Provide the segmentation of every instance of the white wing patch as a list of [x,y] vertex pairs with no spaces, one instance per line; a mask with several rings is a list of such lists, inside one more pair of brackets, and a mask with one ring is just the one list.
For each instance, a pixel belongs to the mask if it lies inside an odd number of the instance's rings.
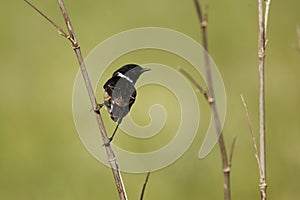
[[124,78],[130,82],[133,83],[133,82],[130,78],[119,72],[117,72],[117,76],[122,77],[120,78]]

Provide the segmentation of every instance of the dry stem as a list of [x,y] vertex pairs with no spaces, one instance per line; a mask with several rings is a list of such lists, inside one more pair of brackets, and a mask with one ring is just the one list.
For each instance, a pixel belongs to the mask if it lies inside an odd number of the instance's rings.
[[222,160],[222,164],[224,179],[224,199],[226,200],[230,200],[231,197],[230,192],[230,167],[225,144],[222,132],[221,125],[218,112],[217,109],[214,98],[214,91],[210,66],[210,63],[208,54],[207,33],[206,29],[207,25],[207,15],[205,14],[203,15],[200,5],[201,4],[197,1],[199,0],[194,0],[195,5],[198,16],[198,17],[202,31],[202,40],[204,48],[205,49],[207,53],[204,57],[205,61],[206,77],[210,96],[213,101],[210,103],[213,114],[213,118],[215,122],[216,130],[219,137],[218,141],[220,149]]
[[259,170],[260,180],[264,179],[263,178],[263,173],[259,157],[259,153],[258,151],[256,139],[253,131],[253,127],[251,122],[248,110],[247,105],[242,94],[241,93],[241,98],[244,108],[247,119],[250,132],[250,133],[252,137],[253,146],[255,151],[255,156]]
[[213,100],[208,93],[194,78],[188,73],[183,69],[181,68],[178,70],[188,79],[193,83],[198,90],[205,98],[210,104],[211,102],[212,104]]
[[237,137],[235,136],[233,139],[231,147],[230,155],[229,160],[229,165],[231,168],[232,162],[232,160],[235,146]]
[[[58,0],[59,6],[63,15],[68,30],[68,34],[59,26],[53,21],[44,14],[36,7],[33,4],[26,0],[23,0],[27,3],[40,14],[48,21],[57,28],[61,35],[70,41],[72,45],[76,55],[82,74],[88,93],[92,106],[96,110],[98,106],[90,80],[87,71],[78,41],[75,36],[75,34],[71,22],[64,4],[63,0]],[[113,174],[116,186],[121,200],[127,200],[127,196],[120,172],[116,160],[114,153],[109,143],[109,140],[106,133],[105,127],[102,120],[101,114],[95,112],[96,117],[98,125],[104,144],[108,144],[108,145],[105,145],[106,153],[107,153],[108,161],[111,167]]]
[[259,112],[260,124],[259,122],[260,128],[260,163],[262,171],[262,179],[260,183],[261,200],[265,200],[266,198],[266,186],[267,188],[266,179],[266,155],[265,148],[266,150],[265,129],[265,79],[264,74],[265,56],[265,52],[267,40],[266,36],[268,19],[269,12],[270,0],[265,0],[266,5],[265,7],[265,11],[263,11],[264,6],[263,5],[263,0],[258,0],[258,52],[259,80]]

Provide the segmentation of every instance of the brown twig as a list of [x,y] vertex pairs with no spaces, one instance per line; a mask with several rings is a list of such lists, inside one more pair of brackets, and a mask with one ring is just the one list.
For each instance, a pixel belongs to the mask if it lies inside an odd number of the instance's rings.
[[198,90],[205,98],[209,103],[212,103],[213,100],[208,93],[194,78],[188,73],[183,69],[181,68],[180,67],[179,72],[180,72],[189,80],[193,83]]
[[266,155],[265,148],[266,150],[265,129],[265,79],[264,75],[265,57],[265,51],[267,43],[266,33],[267,29],[268,18],[269,10],[270,0],[265,1],[266,5],[265,7],[265,11],[263,11],[264,6],[263,5],[263,0],[258,0],[258,57],[259,79],[259,114],[260,146],[260,163],[263,177],[260,183],[261,200],[265,200],[266,198],[266,190],[267,186],[266,181]]
[[[68,30],[68,34],[59,26],[53,21],[44,14],[36,7],[32,4],[26,0],[23,0],[27,3],[40,14],[48,21],[59,30],[60,34],[66,38],[71,42],[77,58],[88,93],[92,106],[96,110],[98,106],[94,93],[87,71],[81,51],[79,43],[75,36],[75,33],[71,24],[71,22],[66,9],[64,5],[63,0],[57,0],[62,13]],[[100,113],[95,112],[96,117],[101,136],[105,145],[106,153],[107,153],[108,161],[111,167],[113,174],[116,186],[121,200],[127,200],[127,196],[120,172],[116,160],[113,150],[109,144],[109,140],[106,133],[105,127],[103,123],[102,118]]]
[[255,156],[257,163],[259,171],[260,179],[260,183],[262,183],[264,178],[263,173],[262,167],[260,161],[258,149],[256,139],[253,131],[253,127],[251,122],[248,110],[247,105],[242,94],[241,93],[241,98],[244,108],[246,116],[248,123],[249,128],[252,139],[254,149],[255,153]]
[[28,4],[36,11],[41,15],[50,23],[55,27],[57,28],[59,32],[63,37],[68,38],[68,35],[62,28],[49,18],[34,5],[30,2],[26,0],[23,0]]
[[[213,118],[215,122],[216,130],[219,137],[218,141],[220,149],[222,160],[222,165],[224,180],[224,199],[226,200],[230,200],[231,197],[230,192],[230,167],[228,157],[227,155],[225,143],[222,132],[221,125],[217,108],[215,103],[214,96],[214,90],[213,86],[209,57],[207,53],[204,56],[205,61],[206,77],[208,87],[210,95],[213,101],[210,103],[213,114]],[[200,5],[201,4],[197,1],[199,0],[194,0],[194,2],[196,9],[201,28],[202,32],[202,40],[204,48],[208,54],[208,52],[207,33],[206,29],[207,27],[207,15],[205,14],[203,15]]]
[[241,97],[240,95],[243,104],[246,116],[248,123],[249,128],[252,139],[253,145],[255,152],[255,156],[259,170],[260,174],[260,178],[263,178],[263,175],[261,166],[259,157],[259,153],[258,151],[256,139],[254,133],[252,124],[250,119],[249,112],[247,106],[247,105],[242,94],[241,93]]
[[148,181],[150,174],[150,170],[147,174],[145,181],[143,185],[142,192],[141,193],[140,200],[143,200],[144,195],[145,191]]
[[231,146],[230,154],[229,159],[229,166],[231,167],[232,166],[232,162],[234,150],[236,142],[237,137],[235,136],[233,139]]

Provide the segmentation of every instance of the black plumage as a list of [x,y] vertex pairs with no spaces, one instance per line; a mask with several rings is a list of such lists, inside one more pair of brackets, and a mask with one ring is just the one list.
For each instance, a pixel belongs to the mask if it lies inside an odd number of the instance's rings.
[[128,64],[123,66],[119,69],[113,73],[112,77],[103,85],[104,91],[103,98],[104,96],[104,103],[100,105],[101,107],[104,105],[108,111],[110,115],[112,120],[117,123],[117,125],[110,139],[111,142],[115,134],[124,117],[127,115],[135,101],[137,93],[134,85],[142,73],[151,70],[147,68],[143,68],[136,64]]

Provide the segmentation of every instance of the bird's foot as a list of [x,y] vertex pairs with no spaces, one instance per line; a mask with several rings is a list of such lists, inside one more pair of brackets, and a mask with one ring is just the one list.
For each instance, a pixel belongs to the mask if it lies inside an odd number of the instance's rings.
[[100,110],[103,106],[105,104],[96,104],[98,105],[94,108],[93,109],[94,112],[98,114],[100,114]]
[[108,138],[108,142],[104,143],[102,146],[106,147],[110,146],[110,144],[113,138],[109,137],[111,138]]

